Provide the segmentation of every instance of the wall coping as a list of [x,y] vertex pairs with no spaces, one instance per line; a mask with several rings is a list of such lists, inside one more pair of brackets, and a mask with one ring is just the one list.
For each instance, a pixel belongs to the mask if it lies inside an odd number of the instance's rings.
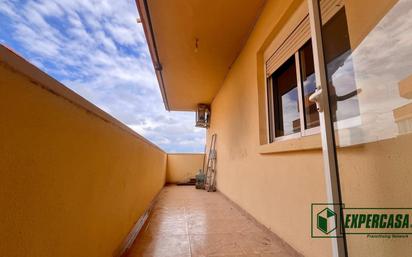
[[164,153],[167,153],[158,146],[142,136],[109,114],[105,112],[61,83],[43,71],[3,44],[0,44],[0,63],[4,64],[11,68],[14,71],[19,73],[28,78],[36,85],[58,96],[62,97],[74,105],[87,111],[101,119],[119,128]]

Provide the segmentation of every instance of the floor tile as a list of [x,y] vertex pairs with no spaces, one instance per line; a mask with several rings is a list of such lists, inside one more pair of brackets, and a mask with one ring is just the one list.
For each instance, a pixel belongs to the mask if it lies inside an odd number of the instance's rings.
[[295,256],[286,249],[282,242],[266,230],[259,226],[218,192],[210,193],[203,190],[198,190],[190,186],[167,186],[162,191],[146,223],[125,257],[290,257]]
[[190,257],[191,255],[189,240],[188,235],[166,236],[159,236],[153,237],[146,235],[137,239],[132,246],[128,253],[127,257]]
[[190,240],[192,252],[193,256],[208,256],[231,255],[241,255],[245,253],[239,245],[240,239],[236,234],[218,234],[210,235],[212,234],[196,235],[190,235]]

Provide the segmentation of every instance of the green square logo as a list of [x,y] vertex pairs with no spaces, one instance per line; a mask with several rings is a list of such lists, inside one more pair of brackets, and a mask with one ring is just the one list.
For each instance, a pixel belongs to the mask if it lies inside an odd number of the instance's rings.
[[341,220],[340,215],[343,208],[343,204],[316,203],[311,205],[311,238],[327,238],[340,237],[344,236],[340,233],[341,224]]
[[336,229],[336,213],[328,208],[325,208],[317,214],[317,228],[325,234],[327,235]]

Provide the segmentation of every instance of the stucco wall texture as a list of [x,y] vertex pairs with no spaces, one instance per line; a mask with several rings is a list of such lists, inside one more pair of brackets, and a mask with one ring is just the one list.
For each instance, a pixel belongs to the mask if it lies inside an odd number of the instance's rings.
[[[0,67],[0,240],[0,256],[15,257],[79,256],[90,257],[111,257],[119,254],[119,248],[133,226],[165,183],[167,154],[157,147],[133,133],[103,118],[60,95],[41,83],[9,67],[2,59]],[[55,88],[60,88],[56,81]]]
[[[261,155],[262,126],[259,126],[259,84],[262,76],[263,62],[259,53],[270,36],[273,40],[298,7],[306,2],[289,0],[281,1],[272,0],[267,2],[247,42],[231,68],[221,88],[211,105],[212,113],[211,125],[206,136],[209,143],[212,134],[217,132],[217,188],[222,192],[301,253],[309,257],[331,257],[331,241],[327,239],[311,239],[311,203],[327,203],[325,188],[322,153],[320,149],[287,151]],[[344,204],[360,207],[410,207],[412,198],[410,187],[412,180],[410,173],[412,136],[409,135],[379,142],[344,148],[338,150],[343,198]],[[349,256],[357,257],[374,256],[403,256],[408,252],[412,252],[412,245],[406,240],[369,239],[365,236],[348,236]],[[355,1],[346,1],[349,15],[362,15],[361,23],[351,26],[371,25],[368,19],[377,19],[394,1]],[[371,17],[349,9],[355,5],[365,11],[371,5]],[[367,33],[368,29],[359,28],[351,33]],[[352,21],[360,20],[355,17],[348,17]],[[354,38],[361,37],[355,34]]]

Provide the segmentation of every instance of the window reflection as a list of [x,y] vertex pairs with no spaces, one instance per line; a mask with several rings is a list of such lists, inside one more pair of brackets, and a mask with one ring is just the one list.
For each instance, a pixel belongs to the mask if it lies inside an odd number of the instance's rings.
[[298,104],[298,97],[296,73],[295,60],[293,56],[279,68],[272,76],[272,83],[274,95],[275,117],[275,136],[278,137],[287,135],[301,131],[300,130],[300,120]]
[[303,102],[305,114],[305,128],[307,129],[319,126],[319,116],[316,105],[314,102],[309,101],[309,96],[315,92],[316,86],[313,56],[311,39],[301,48],[299,52],[300,58],[301,70],[301,74],[303,90]]
[[332,117],[333,121],[340,121],[359,116],[359,107],[357,95],[358,92],[356,86],[354,75],[353,65],[351,57],[351,50],[345,10],[344,6],[323,26],[322,33],[324,44],[324,48],[325,60],[327,64],[327,72],[329,87],[330,102]]
[[335,113],[334,117],[337,122],[339,145],[344,146],[377,141],[396,137],[402,134],[412,133],[412,97],[402,92],[412,89],[412,49],[411,45],[412,33],[412,21],[411,17],[412,1],[408,0],[393,1],[392,7],[388,11],[382,12],[382,16],[368,16],[366,12],[362,17],[351,9],[342,8],[336,16],[326,23],[322,31],[328,77],[330,83],[332,108]]

